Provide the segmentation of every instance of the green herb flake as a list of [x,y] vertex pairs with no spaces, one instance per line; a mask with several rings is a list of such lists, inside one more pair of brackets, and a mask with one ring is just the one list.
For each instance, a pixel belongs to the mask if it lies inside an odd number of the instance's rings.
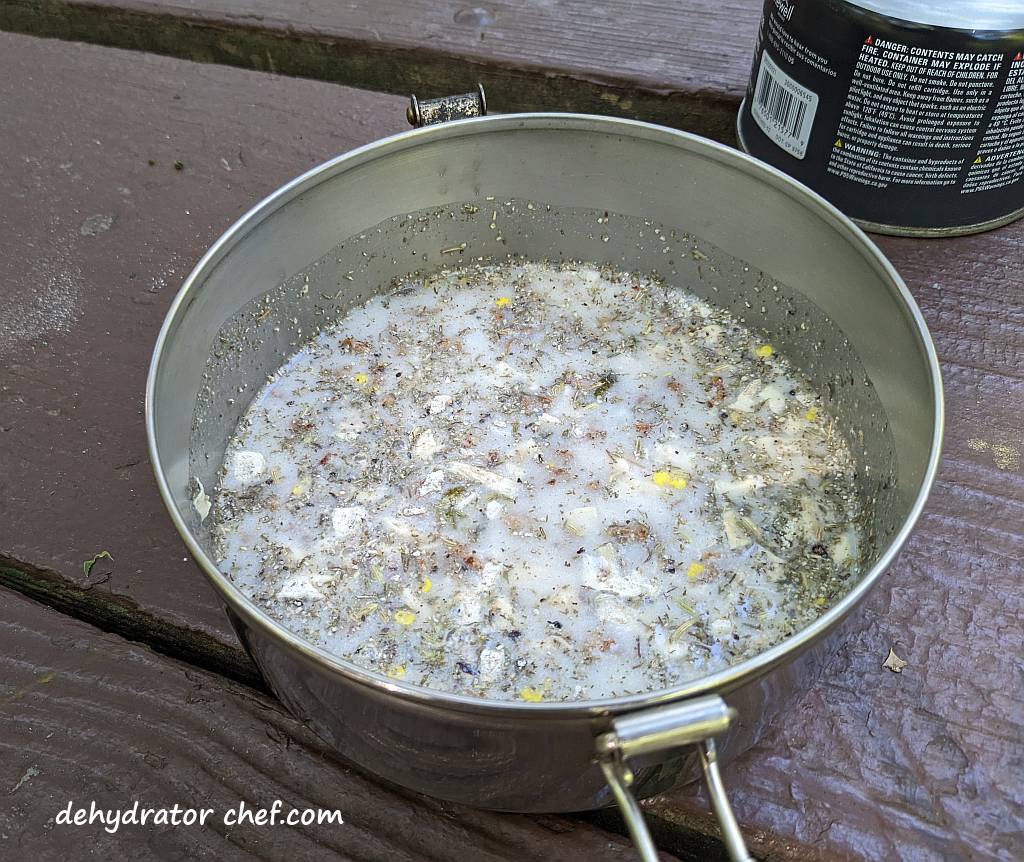
[[617,382],[617,376],[611,372],[607,372],[598,379],[598,384],[593,391],[594,396],[601,398],[610,390],[611,386]]
[[467,493],[467,488],[463,486],[455,486],[445,491],[442,495],[438,511],[442,518],[454,529],[457,525],[460,513],[457,507],[457,501]]
[[108,550],[103,550],[90,559],[83,562],[83,571],[85,576],[89,576],[90,573],[95,564],[101,559],[105,558],[113,562],[114,559]]

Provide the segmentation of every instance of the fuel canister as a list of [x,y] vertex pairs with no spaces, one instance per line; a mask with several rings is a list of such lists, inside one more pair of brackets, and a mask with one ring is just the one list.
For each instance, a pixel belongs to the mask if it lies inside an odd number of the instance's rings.
[[958,235],[988,230],[1024,215],[1024,0],[963,0],[954,4],[914,0],[766,0],[750,82],[737,120],[741,148],[809,185],[868,230],[892,234],[924,236]]

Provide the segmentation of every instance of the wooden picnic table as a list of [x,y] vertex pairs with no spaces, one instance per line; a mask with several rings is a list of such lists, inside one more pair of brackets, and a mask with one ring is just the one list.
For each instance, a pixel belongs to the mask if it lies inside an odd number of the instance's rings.
[[[271,3],[266,0],[6,0],[0,14],[0,368],[0,859],[75,859],[94,854],[130,859],[629,859],[632,852],[617,814],[530,816],[493,814],[432,800],[383,783],[339,759],[269,696],[161,506],[148,462],[142,418],[143,385],[155,335],[177,287],[207,246],[246,208],[289,178],[337,153],[404,128],[404,94],[439,95],[484,83],[495,109],[596,111],[659,121],[733,143],[733,123],[749,69],[761,4],[747,0],[619,3],[597,0],[454,3],[429,0]],[[752,851],[761,859],[1006,860],[1024,858],[1024,590],[1024,473],[1020,430],[1024,416],[1024,223],[977,236],[943,240],[877,238],[921,305],[942,361],[948,415],[945,452],[938,482],[912,541],[854,620],[821,679],[752,751],[726,767],[725,778]],[[339,808],[345,826],[203,828],[65,827],[53,821],[68,801],[96,800],[99,806],[197,804],[216,809],[280,798],[293,807]],[[716,828],[699,789],[691,785],[643,804],[665,858],[723,859]],[[890,646],[910,664],[898,675],[881,668]],[[103,549],[111,553],[86,572],[82,563]]]

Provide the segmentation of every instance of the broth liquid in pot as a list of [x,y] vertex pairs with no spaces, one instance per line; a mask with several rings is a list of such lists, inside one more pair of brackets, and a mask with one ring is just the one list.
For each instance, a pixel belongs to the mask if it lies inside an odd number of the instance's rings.
[[724,311],[657,278],[578,264],[511,262],[442,269],[356,307],[291,357],[256,395],[229,445],[212,507],[219,565],[243,591],[285,626],[341,657],[396,678],[440,690],[525,701],[588,699],[661,689],[713,672],[769,648],[822,614],[861,573],[864,513],[856,492],[853,457],[818,395],[772,346]]

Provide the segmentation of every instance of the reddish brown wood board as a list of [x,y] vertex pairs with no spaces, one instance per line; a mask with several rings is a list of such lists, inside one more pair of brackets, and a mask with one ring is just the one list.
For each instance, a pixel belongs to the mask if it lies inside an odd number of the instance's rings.
[[431,0],[355,0],[341,4],[324,0],[305,0],[284,4],[266,0],[86,0],[10,0],[0,6],[0,28],[41,35],[93,42],[330,81],[389,92],[436,95],[467,91],[479,80],[486,85],[496,111],[550,110],[611,113],[656,121],[732,140],[736,105],[747,83],[762,4],[756,0],[690,0],[667,4],[651,0],[622,3],[615,0],[532,0],[471,3]]
[[[158,501],[146,452],[142,413],[146,370],[160,323],[179,285],[202,252],[234,219],[285,180],[329,156],[406,127],[402,99],[139,54],[5,35],[0,39],[0,143],[6,168],[0,181],[4,251],[0,259],[4,312],[0,321],[0,558],[44,570],[37,578],[88,590],[81,600],[109,599],[170,624],[234,643],[215,596],[195,570]],[[103,549],[114,556],[84,575],[82,562]]]
[[[1024,411],[1024,308],[1021,304],[1024,232],[1019,224],[986,235],[941,241],[877,238],[884,251],[896,262],[923,309],[938,350],[946,389],[947,425],[944,456],[936,486],[920,524],[899,561],[869,597],[865,611],[818,686],[761,743],[734,767],[730,781],[739,818],[838,853],[869,859],[961,860],[1018,859],[1024,856],[1024,580],[1024,477],[1020,420]],[[702,818],[707,802],[687,789],[651,803],[651,811],[670,820]],[[881,667],[890,647],[910,664],[898,675]]]
[[[627,840],[564,817],[529,817],[483,812],[386,787],[333,758],[320,741],[273,700],[250,689],[104,633],[5,590],[0,590],[0,728],[0,859],[46,862],[107,858],[123,860],[371,860],[405,862],[424,859],[487,862],[558,859],[601,862],[627,859]],[[91,802],[104,811],[181,807],[212,809],[205,825],[124,825],[111,832],[98,821],[76,826],[56,823],[57,815],[69,805],[89,811]],[[297,826],[223,822],[226,812],[270,807],[281,799],[283,817],[293,809],[339,811],[344,823]]]

